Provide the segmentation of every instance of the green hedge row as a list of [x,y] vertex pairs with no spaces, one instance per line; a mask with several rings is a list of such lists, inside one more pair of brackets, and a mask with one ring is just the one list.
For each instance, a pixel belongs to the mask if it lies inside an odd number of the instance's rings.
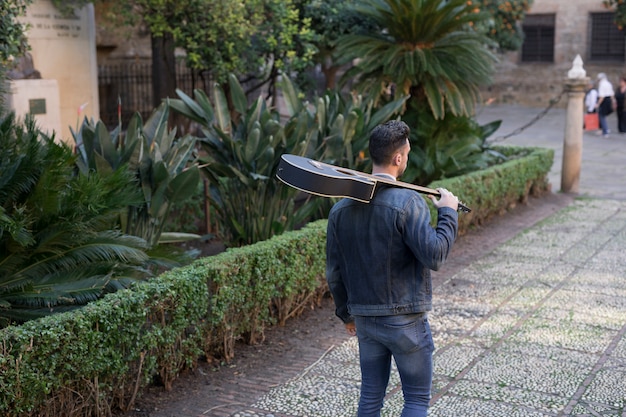
[[[306,308],[318,303],[327,290],[324,278],[326,220],[309,224],[301,230],[287,233],[269,240],[199,260],[188,266],[170,271],[150,281],[108,296],[75,312],[58,314],[17,327],[10,327],[0,331],[0,416],[81,416],[110,415],[113,409],[128,410],[143,388],[158,379],[168,390],[182,370],[193,367],[201,356],[232,359],[235,341],[242,339],[252,344],[262,338],[264,329],[299,314]],[[431,186],[443,186],[455,192],[473,209],[471,215],[460,215],[462,229],[481,221],[518,201],[523,200],[533,191],[547,188],[546,178],[552,164],[553,152],[543,149],[505,148],[509,154],[526,154],[499,166],[465,176],[440,182]]]
[[[461,176],[434,182],[429,187],[434,188],[443,187],[450,190],[472,209],[472,213],[459,215],[459,233],[463,235],[470,227],[482,224],[492,216],[501,214],[509,208],[520,202],[525,202],[529,195],[540,195],[549,190],[548,176],[554,160],[554,151],[550,149],[505,146],[499,146],[496,150],[509,157],[509,160],[502,164]],[[436,220],[436,210],[431,206],[431,216]]]

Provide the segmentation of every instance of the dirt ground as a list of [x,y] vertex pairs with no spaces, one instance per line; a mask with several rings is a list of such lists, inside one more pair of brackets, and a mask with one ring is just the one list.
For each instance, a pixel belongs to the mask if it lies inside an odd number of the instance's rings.
[[[290,321],[283,327],[267,329],[265,339],[261,344],[253,346],[237,344],[235,359],[229,364],[200,362],[196,369],[181,375],[170,392],[165,392],[162,387],[151,387],[138,399],[133,410],[120,416],[135,417],[206,416],[229,416],[251,403],[259,396],[276,386],[301,373],[334,346],[340,344],[347,339],[343,326],[334,315],[334,308],[330,299],[326,297],[320,307],[306,312],[301,316]],[[522,231],[571,203],[574,197],[562,194],[548,193],[540,197],[530,198],[527,203],[518,205],[480,227],[470,231],[458,239],[446,264],[441,270],[433,274],[433,284],[436,285]]]

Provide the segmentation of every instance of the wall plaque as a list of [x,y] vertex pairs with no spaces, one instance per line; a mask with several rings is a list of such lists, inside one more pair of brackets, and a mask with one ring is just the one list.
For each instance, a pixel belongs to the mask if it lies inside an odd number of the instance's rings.
[[33,115],[44,114],[46,114],[46,101],[43,97],[38,99],[29,99],[29,113]]

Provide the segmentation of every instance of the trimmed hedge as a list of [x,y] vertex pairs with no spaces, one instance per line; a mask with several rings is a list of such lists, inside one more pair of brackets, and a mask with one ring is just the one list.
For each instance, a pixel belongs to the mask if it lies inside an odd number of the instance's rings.
[[[169,271],[150,281],[108,296],[75,312],[57,314],[16,327],[9,327],[0,331],[0,414],[6,416],[79,416],[110,415],[113,409],[129,410],[141,390],[158,378],[168,390],[182,370],[194,367],[201,356],[231,359],[234,355],[234,344],[238,340],[254,343],[262,339],[265,328],[285,321],[320,302],[327,289],[324,277],[326,221],[322,220],[310,224],[301,229],[252,245],[227,251],[219,255],[201,259],[188,266]],[[464,176],[434,183],[431,187],[446,187],[462,198],[474,210],[470,215],[461,214],[461,232],[516,203],[525,200],[529,194],[547,189],[547,175],[552,164],[553,150],[503,147],[503,152],[513,155],[526,154],[496,167]]]
[[[547,176],[552,166],[554,158],[554,151],[550,149],[505,146],[499,146],[493,148],[509,157],[508,161],[492,167],[457,177],[434,182],[428,186],[434,188],[442,187],[450,190],[471,209],[472,213],[464,213],[459,215],[459,234],[464,234],[470,227],[482,224],[492,216],[501,214],[519,202],[525,203],[529,195],[537,196],[549,190],[550,185]],[[436,209],[431,205],[431,217],[436,220]]]

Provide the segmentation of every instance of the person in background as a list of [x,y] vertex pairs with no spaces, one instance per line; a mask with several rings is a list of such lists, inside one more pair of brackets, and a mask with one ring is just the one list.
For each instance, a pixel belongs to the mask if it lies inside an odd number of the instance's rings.
[[615,92],[616,110],[617,119],[618,123],[618,129],[619,133],[626,133],[626,116],[625,112],[626,86],[626,76],[622,76],[619,80],[619,85]]
[[584,130],[597,130],[599,125],[598,116],[596,112],[596,104],[598,100],[598,92],[594,85],[593,81],[590,81],[584,98],[585,114],[583,125]]
[[593,82],[590,80],[588,87],[585,97],[585,108],[587,113],[596,113],[596,106],[598,99],[598,92]]
[[[432,308],[432,293],[431,270],[438,270],[448,256],[458,233],[458,198],[445,189],[439,189],[439,199],[429,196],[438,212],[436,229],[431,225],[429,209],[425,199],[415,191],[406,188],[383,186],[376,190],[369,204],[345,198],[335,204],[329,214],[327,233],[327,254],[326,277],[336,308],[336,314],[344,323],[349,334],[358,337],[361,373],[361,390],[357,417],[379,417],[390,376],[392,356],[395,361],[402,383],[404,402],[402,417],[426,417],[431,396],[434,345],[427,314]],[[373,175],[395,181],[406,170],[410,151],[409,128],[404,122],[395,120],[377,126],[370,134],[369,150],[373,165]]]
[[596,108],[598,112],[600,128],[602,129],[601,134],[607,138],[610,132],[607,122],[607,116],[613,112],[613,102],[615,93],[612,84],[609,82],[605,73],[599,73],[597,77],[598,81],[598,100],[596,104]]

